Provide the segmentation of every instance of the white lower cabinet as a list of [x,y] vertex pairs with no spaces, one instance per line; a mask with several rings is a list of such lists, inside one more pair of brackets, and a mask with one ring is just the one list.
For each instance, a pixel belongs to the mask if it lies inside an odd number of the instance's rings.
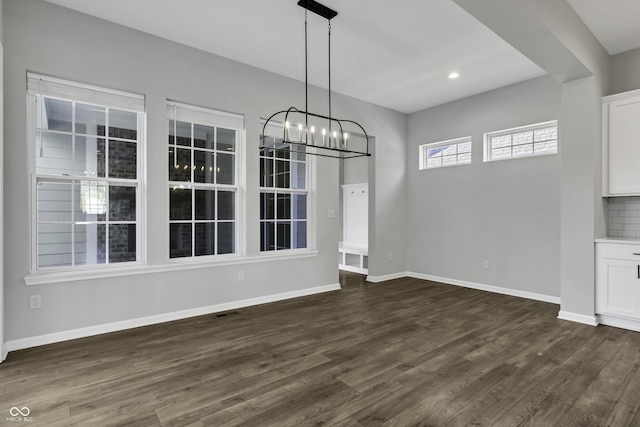
[[596,266],[596,313],[599,317],[600,323],[640,331],[640,244],[596,243],[596,250],[597,261]]

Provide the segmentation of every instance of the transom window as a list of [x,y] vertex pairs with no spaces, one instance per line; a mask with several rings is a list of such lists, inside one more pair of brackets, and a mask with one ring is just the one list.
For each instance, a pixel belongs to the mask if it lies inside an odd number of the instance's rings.
[[36,269],[124,263],[140,261],[141,222],[140,207],[142,203],[141,186],[142,181],[141,166],[143,147],[144,96],[110,90],[28,73],[29,124],[35,140],[33,227],[34,249],[33,264]]
[[445,166],[453,166],[471,163],[471,136],[467,137],[443,141],[421,145],[419,148],[420,162],[419,169],[425,169],[437,168]]
[[553,154],[557,153],[558,142],[557,133],[557,121],[551,121],[542,123],[488,133],[484,134],[484,160],[489,161],[509,159],[514,158]]
[[168,137],[169,151],[168,155],[169,193],[170,258],[196,257],[237,253],[238,229],[237,223],[238,213],[238,153],[244,121],[242,116],[173,102],[168,102]]
[[[306,148],[302,145],[284,143],[281,137],[273,136],[265,136],[260,152],[260,245],[261,251],[273,251],[308,248],[308,169]],[[281,129],[272,131],[273,135],[282,134]]]

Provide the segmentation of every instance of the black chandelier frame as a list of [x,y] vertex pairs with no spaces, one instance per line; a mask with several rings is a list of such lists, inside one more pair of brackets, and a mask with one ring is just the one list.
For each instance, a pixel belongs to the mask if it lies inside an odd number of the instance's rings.
[[[339,13],[313,0],[299,0],[297,4],[305,9],[305,27],[304,31],[305,37],[305,109],[300,109],[292,106],[285,110],[278,111],[267,118],[263,125],[260,148],[265,148],[278,151],[284,151],[288,149],[265,145],[266,137],[265,133],[268,125],[284,114],[284,120],[278,123],[283,125],[283,143],[298,146],[305,146],[307,154],[332,158],[345,159],[371,156],[369,149],[369,136],[363,127],[356,121],[345,119],[339,119],[332,117],[331,106],[331,20]],[[329,104],[328,115],[313,113],[308,110],[308,48],[307,25],[307,10],[328,20],[328,98]],[[329,146],[316,144],[313,135],[311,143],[309,143],[309,116],[329,121]],[[288,117],[293,114],[298,115],[304,115],[305,131],[305,140],[294,141],[289,138],[287,125],[289,122]],[[355,125],[356,134],[363,136],[366,142],[364,151],[351,150],[347,149],[347,141],[344,124]],[[334,124],[339,131],[339,137],[332,139]],[[312,148],[316,150],[307,149]]]

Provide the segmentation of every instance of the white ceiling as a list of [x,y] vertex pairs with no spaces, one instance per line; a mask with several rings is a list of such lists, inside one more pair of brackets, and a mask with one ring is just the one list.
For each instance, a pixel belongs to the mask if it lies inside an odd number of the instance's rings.
[[568,0],[569,3],[611,56],[616,54],[640,47],[640,0]]
[[[323,0],[324,4],[340,13],[332,22],[332,90],[402,112],[409,113],[545,74],[541,69],[485,27],[450,0],[395,0],[391,8],[389,0]],[[304,9],[296,5],[297,0],[180,0],[48,0],[57,4],[244,63],[299,80],[304,80]],[[327,33],[326,20],[310,13],[309,22],[310,69],[309,82],[327,88]],[[446,77],[453,70],[462,75],[455,81]]]
[[[409,113],[542,75],[544,71],[464,11],[451,0],[348,0],[320,0],[340,14],[332,21],[332,90],[402,112]],[[47,0],[63,6],[298,80],[304,80],[304,11],[295,0],[108,0]],[[327,24],[323,18],[309,14],[309,83],[327,88]],[[461,73],[456,81],[447,77],[452,70]]]

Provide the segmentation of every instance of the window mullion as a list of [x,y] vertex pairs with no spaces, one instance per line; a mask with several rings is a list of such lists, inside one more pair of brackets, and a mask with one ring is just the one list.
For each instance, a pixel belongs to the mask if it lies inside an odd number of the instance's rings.
[[[71,265],[73,268],[76,264],[76,249],[75,245],[76,239],[76,221],[75,215],[76,211],[75,206],[75,194],[76,180],[72,178],[71,185]],[[76,163],[75,160],[76,122],[75,117],[76,102],[72,102],[72,113],[71,119],[72,123],[71,142],[72,140],[71,149],[71,165],[72,177],[76,175],[75,167]]]
[[111,229],[110,224],[111,226],[110,215],[110,190],[109,183],[105,183],[105,202],[106,206],[105,213],[105,251],[106,255],[105,259],[105,263],[110,264],[111,262],[110,255],[111,257],[110,248],[110,233]]
[[219,252],[218,244],[219,230],[219,216],[218,218],[219,205],[218,190],[217,188],[213,190],[214,192],[214,198],[215,202],[213,227],[214,231],[214,253],[216,256]]
[[191,256],[195,257],[196,253],[195,246],[196,235],[195,230],[196,226],[195,221],[196,216],[195,215],[196,209],[195,205],[196,201],[195,196],[196,192],[195,183],[195,161],[194,138],[194,124],[190,122],[190,157],[191,161],[190,174],[190,180],[191,188],[190,190],[191,196]]
[[[105,108],[105,127],[104,131],[105,143],[105,151],[104,155],[105,159],[105,169],[104,173],[105,183],[105,205],[106,203],[104,224],[105,230],[105,264],[110,264],[110,247],[109,243],[110,235],[109,212],[110,212],[109,193],[110,165],[110,145],[111,145],[109,128],[110,126],[111,108]],[[99,235],[99,221],[96,221],[96,231],[98,237]]]
[[279,193],[276,189],[273,194],[274,194],[274,246],[274,250],[278,251],[278,197]]
[[76,252],[75,243],[76,239],[76,235],[75,206],[75,191],[76,181],[74,178],[71,182],[71,267],[75,266]]

